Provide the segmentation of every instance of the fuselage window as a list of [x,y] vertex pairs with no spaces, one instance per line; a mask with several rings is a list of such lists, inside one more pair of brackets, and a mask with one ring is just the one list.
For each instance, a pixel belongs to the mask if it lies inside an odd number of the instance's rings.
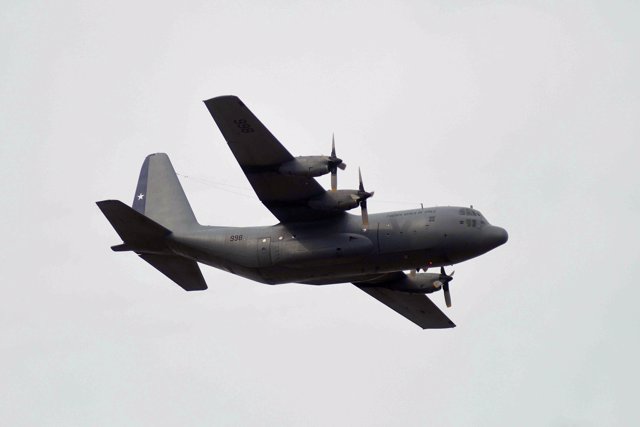
[[429,218],[429,222],[435,222],[435,216],[430,216]]

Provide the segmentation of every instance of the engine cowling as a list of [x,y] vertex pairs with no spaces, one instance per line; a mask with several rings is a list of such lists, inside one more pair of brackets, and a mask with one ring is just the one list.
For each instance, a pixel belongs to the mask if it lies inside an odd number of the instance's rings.
[[330,173],[330,164],[331,158],[327,156],[300,156],[280,166],[278,170],[280,174],[289,175],[311,177],[317,177]]
[[359,195],[357,190],[337,190],[324,193],[322,196],[309,200],[308,205],[313,209],[329,211],[344,211],[352,209],[358,206],[359,202]]
[[441,275],[434,273],[419,273],[414,275],[408,275],[402,279],[387,283],[384,284],[383,287],[394,290],[399,291],[413,293],[421,293],[423,294],[435,292],[441,288],[443,284],[441,281]]

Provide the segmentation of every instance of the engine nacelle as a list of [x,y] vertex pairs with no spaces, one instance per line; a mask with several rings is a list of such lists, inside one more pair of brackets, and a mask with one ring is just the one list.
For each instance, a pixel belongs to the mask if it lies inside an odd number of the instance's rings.
[[330,158],[326,156],[300,156],[280,166],[278,170],[279,173],[285,175],[303,176],[310,177],[317,177],[330,173],[329,164]]
[[382,287],[398,291],[413,293],[420,293],[425,294],[434,292],[438,290],[442,287],[441,277],[440,274],[432,273],[420,273],[413,275],[408,275],[404,278],[390,283],[385,283]]
[[329,211],[344,211],[352,209],[358,206],[358,190],[337,190],[335,191],[327,191],[322,196],[309,200],[308,205],[313,209]]

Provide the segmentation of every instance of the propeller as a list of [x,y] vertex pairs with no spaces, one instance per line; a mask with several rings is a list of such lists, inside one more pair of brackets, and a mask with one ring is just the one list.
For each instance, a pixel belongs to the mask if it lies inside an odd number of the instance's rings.
[[332,147],[331,156],[329,157],[328,164],[329,171],[331,172],[331,190],[336,192],[337,188],[337,168],[341,168],[340,169],[345,171],[346,165],[341,159],[336,156],[335,145],[335,137],[336,136],[332,135]]
[[451,298],[449,288],[449,282],[453,280],[454,271],[449,275],[447,275],[443,267],[441,267],[440,272],[440,276],[439,280],[442,284],[443,292],[444,292],[445,302],[447,307],[451,307]]
[[363,225],[363,230],[367,229],[369,224],[368,222],[367,199],[375,194],[372,192],[365,192],[360,169],[359,167],[359,189],[356,196],[356,200],[361,208],[361,213]]

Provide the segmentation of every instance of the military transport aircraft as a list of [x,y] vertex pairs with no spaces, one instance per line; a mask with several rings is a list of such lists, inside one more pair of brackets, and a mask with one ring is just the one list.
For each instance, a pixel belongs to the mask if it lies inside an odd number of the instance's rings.
[[[252,280],[267,284],[298,283],[316,285],[351,283],[424,329],[455,327],[454,323],[425,295],[442,289],[447,307],[451,305],[449,286],[453,273],[447,274],[443,267],[479,256],[505,243],[509,237],[504,229],[493,225],[476,209],[463,207],[432,207],[367,215],[367,201],[374,193],[365,191],[361,175],[358,189],[337,190],[337,169],[347,166],[335,155],[335,143],[330,156],[313,156],[293,157],[237,96],[220,96],[204,102],[258,197],[280,222],[268,227],[237,227],[203,226],[198,223],[167,155],[163,153],[150,154],[142,165],[132,207],[117,200],[105,200],[96,203],[124,242],[111,248],[115,251],[132,251],[187,291],[208,289],[198,264],[206,264]],[[331,173],[331,190],[325,190],[313,177]],[[345,212],[360,206],[361,216]],[[426,269],[440,267],[440,272],[430,273]]]

